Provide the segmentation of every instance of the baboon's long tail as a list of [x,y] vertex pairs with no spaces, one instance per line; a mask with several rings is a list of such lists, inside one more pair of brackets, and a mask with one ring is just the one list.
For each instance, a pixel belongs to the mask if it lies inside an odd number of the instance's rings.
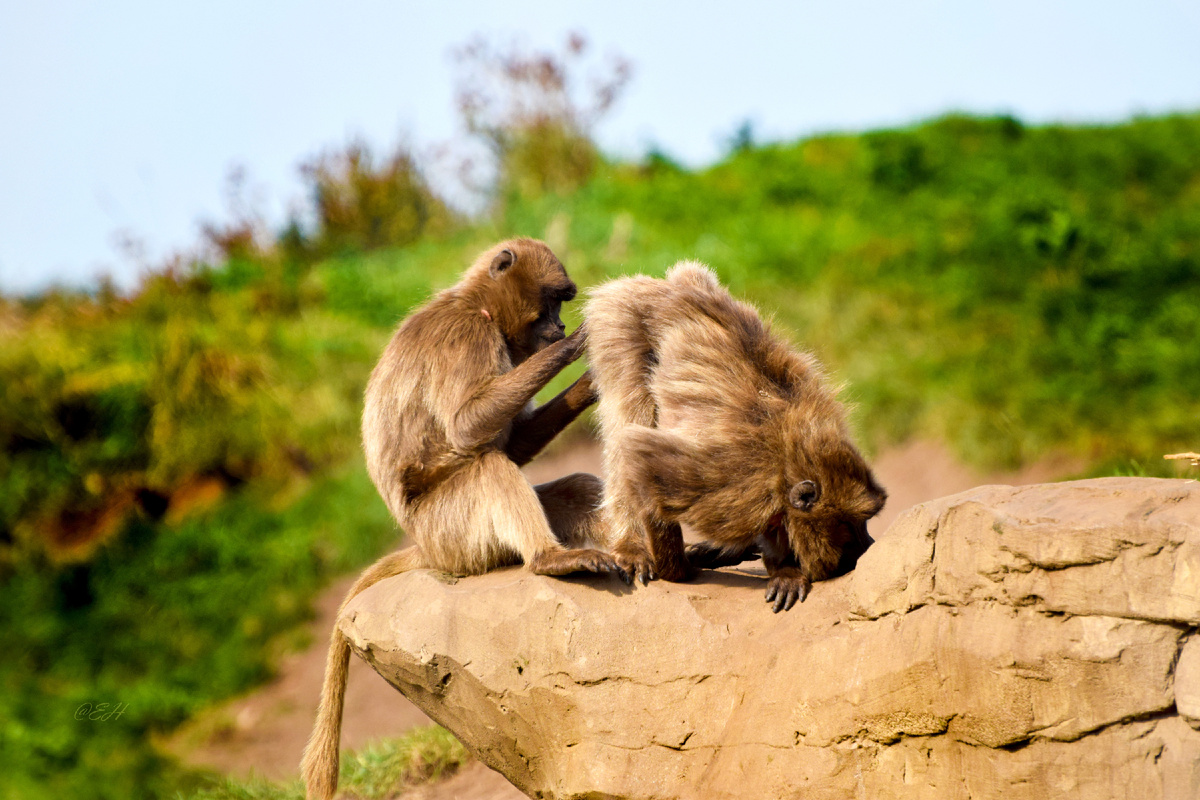
[[344,700],[351,649],[345,636],[335,627],[331,637],[321,698],[315,725],[305,750],[301,765],[308,800],[331,800],[337,788],[339,770],[339,750]]
[[[339,774],[339,751],[345,693],[351,649],[348,641],[335,624],[331,637],[320,703],[314,728],[302,758],[301,767],[308,800],[331,800],[336,792]],[[339,610],[339,614],[354,597],[370,586],[386,578],[424,566],[420,553],[414,546],[385,556],[364,571],[344,599]]]

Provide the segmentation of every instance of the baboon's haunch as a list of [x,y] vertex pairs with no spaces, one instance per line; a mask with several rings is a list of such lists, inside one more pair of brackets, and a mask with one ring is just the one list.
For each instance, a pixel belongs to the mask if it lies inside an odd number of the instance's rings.
[[[767,598],[778,612],[805,598],[813,582],[849,571],[871,542],[865,523],[881,509],[887,497],[849,437],[842,407],[811,356],[794,351],[770,331],[754,308],[733,298],[701,263],[680,262],[661,280],[638,276],[617,280],[594,289],[586,307],[590,366],[600,397],[598,411],[604,440],[606,511],[617,562],[643,579],[687,580],[696,568],[736,563],[760,550],[769,574]],[[685,550],[679,523],[688,523],[706,541]]]
[[[559,308],[577,294],[561,263],[544,243],[526,238],[500,243],[480,256],[457,285],[437,295],[402,322],[372,374],[366,392],[362,431],[368,470],[387,506],[414,545],[386,557],[364,572],[343,603],[379,580],[411,569],[432,568],[459,574],[478,574],[499,566],[522,563],[539,574],[562,575],[578,572],[621,572],[611,555],[589,547],[600,541],[597,510],[603,489],[595,476],[579,474],[531,487],[519,469],[596,399],[587,373],[553,400],[535,409],[530,402],[555,374],[579,357],[586,341],[583,326],[566,338]],[[334,628],[317,722],[301,764],[309,798],[329,799],[336,791],[341,718],[350,649],[347,640]]]

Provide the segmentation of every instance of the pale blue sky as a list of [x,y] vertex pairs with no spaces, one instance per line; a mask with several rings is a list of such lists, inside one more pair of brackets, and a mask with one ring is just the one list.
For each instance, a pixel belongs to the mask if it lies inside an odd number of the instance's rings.
[[18,2],[2,0],[0,21],[0,289],[24,291],[57,281],[80,284],[103,269],[126,283],[137,270],[112,244],[120,230],[144,239],[150,259],[196,244],[199,220],[224,217],[223,180],[232,164],[245,165],[273,220],[301,193],[295,166],[306,157],[357,134],[384,148],[405,137],[421,151],[455,135],[450,50],[477,33],[556,47],[571,29],[585,32],[599,52],[617,50],[633,61],[637,73],[624,99],[597,134],[610,152],[638,155],[652,142],[691,164],[712,160],[740,121],[750,118],[769,139],[905,123],[951,110],[1012,113],[1028,121],[1110,121],[1137,114],[1200,109],[1200,2],[1173,0],[1127,2],[971,2],[701,2],[662,4],[616,0],[600,2],[250,2]]

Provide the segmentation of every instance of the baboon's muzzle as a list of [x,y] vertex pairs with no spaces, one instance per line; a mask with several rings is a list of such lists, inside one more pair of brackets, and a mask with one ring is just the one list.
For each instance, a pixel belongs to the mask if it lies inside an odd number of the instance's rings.
[[864,523],[843,549],[837,568],[831,577],[836,577],[847,574],[855,568],[859,559],[874,542],[872,538],[867,531]]

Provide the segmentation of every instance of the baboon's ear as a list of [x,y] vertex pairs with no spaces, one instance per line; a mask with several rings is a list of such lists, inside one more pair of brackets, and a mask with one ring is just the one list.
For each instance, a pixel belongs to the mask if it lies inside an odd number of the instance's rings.
[[511,249],[505,248],[493,260],[489,268],[489,272],[493,278],[497,278],[511,267],[517,259]]
[[812,509],[820,496],[820,486],[812,480],[803,480],[793,485],[789,491],[788,500],[793,507],[806,512]]

